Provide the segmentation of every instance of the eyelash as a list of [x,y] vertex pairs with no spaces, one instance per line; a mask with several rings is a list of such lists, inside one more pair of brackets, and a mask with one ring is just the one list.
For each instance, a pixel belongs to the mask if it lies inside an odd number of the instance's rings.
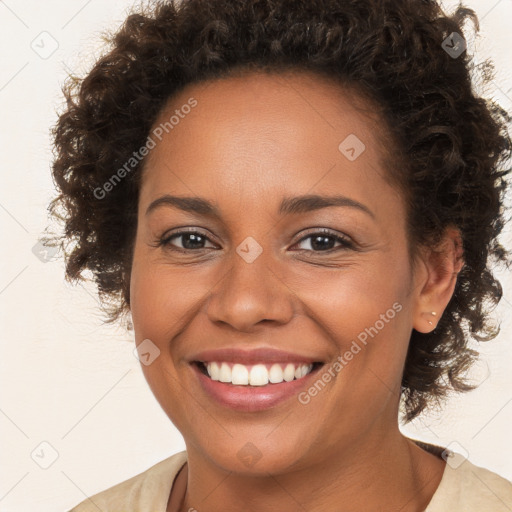
[[[297,241],[294,245],[300,244],[304,241],[317,235],[322,235],[334,238],[337,242],[341,243],[341,247],[337,247],[322,251],[315,251],[311,249],[300,249],[300,251],[312,252],[316,254],[320,254],[325,253],[330,254],[338,250],[355,250],[355,247],[352,241],[348,237],[341,236],[330,230],[325,228],[320,228],[311,232]],[[196,230],[192,230],[188,231],[181,231],[163,236],[159,241],[157,245],[161,247],[182,253],[190,253],[202,251],[209,248],[205,247],[197,249],[185,249],[173,246],[170,242],[171,240],[188,234],[199,235],[211,243],[214,243],[203,233]]]

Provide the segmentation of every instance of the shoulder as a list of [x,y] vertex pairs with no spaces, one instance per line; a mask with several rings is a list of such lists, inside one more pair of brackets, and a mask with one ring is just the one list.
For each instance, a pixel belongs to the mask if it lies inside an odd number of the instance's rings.
[[447,463],[442,479],[438,488],[425,512],[455,512],[459,511],[470,512],[490,511],[497,512],[510,512],[512,508],[512,482],[489,470],[472,464],[468,459],[460,464]]
[[100,510],[104,512],[114,512],[134,510],[141,512],[154,512],[158,510],[165,510],[174,478],[185,463],[187,459],[186,451],[182,451],[156,464],[145,471],[131,478],[98,493],[88,498],[68,512],[96,512]]

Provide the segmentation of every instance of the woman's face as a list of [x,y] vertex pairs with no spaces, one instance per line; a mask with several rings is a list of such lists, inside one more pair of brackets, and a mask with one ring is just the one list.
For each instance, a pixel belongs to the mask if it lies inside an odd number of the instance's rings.
[[[255,74],[189,86],[168,104],[154,126],[141,188],[131,281],[131,309],[137,344],[143,343],[143,372],[160,405],[184,436],[190,460],[200,458],[230,471],[258,474],[288,471],[321,463],[357,447],[361,440],[378,439],[396,427],[401,378],[409,337],[418,313],[421,285],[426,275],[422,266],[412,272],[408,259],[404,203],[398,191],[385,180],[375,133],[384,127],[356,110],[353,98],[317,76],[305,74]],[[205,375],[200,362],[209,365],[215,379],[253,382],[253,386],[219,381]],[[314,363],[313,371],[290,382],[298,365],[308,368]],[[210,365],[225,363],[219,375]],[[195,200],[173,200],[171,196]]]

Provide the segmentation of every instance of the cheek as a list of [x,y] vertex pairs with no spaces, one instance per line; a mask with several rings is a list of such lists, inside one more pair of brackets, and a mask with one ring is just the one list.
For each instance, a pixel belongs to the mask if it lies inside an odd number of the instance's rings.
[[[376,259],[370,262],[345,269],[321,277],[317,276],[314,287],[303,288],[300,296],[302,301],[318,314],[318,324],[335,338],[339,336],[357,338],[361,332],[360,339],[364,340],[366,329],[377,323],[377,329],[384,332],[390,324],[396,324],[402,314],[398,314],[397,309],[404,310],[407,293],[408,275],[400,269],[400,264],[381,263]],[[396,302],[401,305],[393,307]]]
[[162,279],[161,273],[152,262],[150,257],[138,250],[136,245],[132,268],[130,284],[130,308],[137,345],[144,343],[149,344],[146,340],[150,340],[149,347],[157,346],[152,350],[159,355],[150,365],[140,364],[148,382],[158,399],[158,391],[163,370],[168,367],[172,372],[171,355],[169,348],[169,342],[172,334],[168,328],[176,323],[175,316],[179,316],[179,303],[178,296]]
[[174,335],[173,331],[176,325],[180,325],[178,321],[183,307],[183,294],[174,288],[174,281],[163,278],[163,267],[153,264],[149,256],[137,254],[137,249],[134,255],[130,284],[130,292],[131,312],[137,346],[150,340],[149,350],[154,354],[159,354],[148,364],[143,364],[141,359],[141,368],[145,378],[154,396],[168,416],[178,429],[186,428],[183,420],[187,415],[182,406],[182,399],[183,389],[176,370],[178,359],[174,360],[171,349],[171,341]]
[[384,394],[387,388],[393,389],[400,383],[402,367],[405,359],[411,330],[410,309],[408,294],[410,277],[407,258],[399,252],[374,259],[367,264],[341,271],[334,277],[317,280],[317,287],[301,297],[308,306],[311,315],[325,334],[326,338],[334,341],[338,354],[342,359],[337,369],[343,383],[358,383],[353,392],[358,395],[371,392],[380,394],[379,387]]
[[186,312],[197,298],[197,294],[194,290],[199,288],[197,281],[185,272],[172,271],[170,266],[158,261],[154,261],[154,257],[144,254],[138,255],[136,250],[131,276],[130,291],[131,312],[137,340],[145,338],[155,339],[155,343],[159,343],[166,334],[171,334],[170,329],[183,321]]

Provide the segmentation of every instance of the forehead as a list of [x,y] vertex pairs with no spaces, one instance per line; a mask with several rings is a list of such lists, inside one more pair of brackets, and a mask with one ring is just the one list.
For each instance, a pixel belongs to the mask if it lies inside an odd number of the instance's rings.
[[303,193],[345,189],[362,199],[364,190],[373,189],[376,196],[385,184],[384,149],[380,136],[383,126],[374,106],[353,90],[318,75],[308,72],[262,73],[254,72],[190,85],[171,98],[162,110],[152,129],[155,144],[146,161],[141,198],[173,192],[211,196],[212,191],[229,191],[253,197],[267,197],[271,190]]

